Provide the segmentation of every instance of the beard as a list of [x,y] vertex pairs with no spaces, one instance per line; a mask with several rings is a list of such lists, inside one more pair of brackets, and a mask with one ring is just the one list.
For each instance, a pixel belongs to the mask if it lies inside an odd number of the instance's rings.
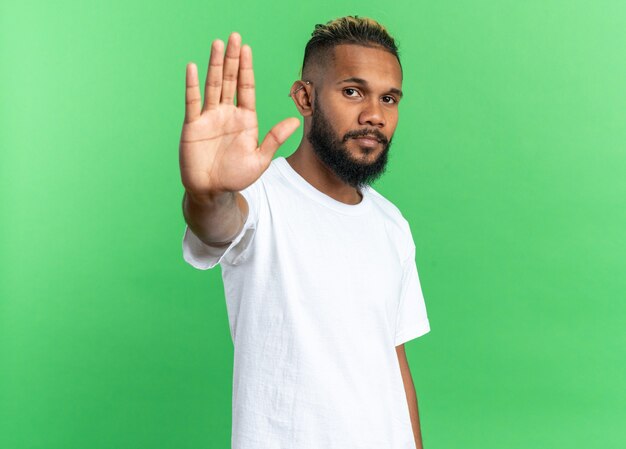
[[[311,126],[307,138],[311,144],[318,158],[339,178],[350,186],[360,189],[372,183],[380,177],[385,171],[388,160],[388,154],[392,139],[388,139],[378,130],[363,129],[348,132],[341,137],[334,132],[331,124],[320,107],[316,97],[314,101],[314,107]],[[347,143],[349,139],[367,135],[372,135],[378,138],[383,147],[379,156],[372,163],[363,163],[353,158],[347,147]],[[361,147],[361,151],[368,154],[377,148],[371,148]]]

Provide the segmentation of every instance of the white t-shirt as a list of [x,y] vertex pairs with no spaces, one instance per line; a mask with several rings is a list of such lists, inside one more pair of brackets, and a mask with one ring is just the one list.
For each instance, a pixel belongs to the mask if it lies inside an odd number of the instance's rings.
[[221,264],[230,329],[234,345],[234,369],[232,408],[232,449],[414,449],[415,445],[405,392],[395,346],[427,333],[430,329],[415,262],[415,247],[408,223],[394,205],[369,186],[362,190],[363,198],[356,206],[342,203],[316,189],[295,171],[283,156],[274,159],[258,180],[241,192],[249,203],[249,215],[241,232],[226,249],[208,247],[187,228],[183,240],[183,257],[190,265],[203,270]]

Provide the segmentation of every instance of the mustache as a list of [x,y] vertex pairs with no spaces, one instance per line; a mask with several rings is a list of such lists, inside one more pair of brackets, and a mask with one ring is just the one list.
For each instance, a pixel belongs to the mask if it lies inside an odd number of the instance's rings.
[[365,137],[366,136],[370,137],[374,137],[384,144],[388,143],[386,136],[379,131],[375,129],[373,130],[364,129],[360,130],[349,131],[345,134],[343,138],[343,142],[344,142],[351,138]]

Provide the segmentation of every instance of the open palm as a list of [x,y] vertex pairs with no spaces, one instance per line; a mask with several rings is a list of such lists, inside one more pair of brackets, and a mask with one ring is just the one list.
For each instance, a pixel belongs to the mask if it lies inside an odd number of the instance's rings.
[[[231,33],[224,56],[222,40],[216,40],[212,43],[211,52],[205,86],[205,97],[202,106],[196,66],[192,63],[187,65],[186,78],[186,102],[185,117],[180,141],[179,156],[182,182],[186,190],[197,195],[208,195],[242,190],[254,182],[268,167],[277,149],[299,127],[299,120],[295,118],[285,119],[272,128],[259,146],[258,141],[258,124],[255,106],[255,90],[251,48],[247,45],[241,46],[241,36],[237,33]],[[237,93],[237,106],[233,103]]]

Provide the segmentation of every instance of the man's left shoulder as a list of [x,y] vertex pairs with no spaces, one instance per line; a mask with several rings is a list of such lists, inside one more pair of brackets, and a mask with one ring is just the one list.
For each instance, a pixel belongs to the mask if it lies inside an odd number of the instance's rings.
[[411,234],[409,223],[400,210],[393,202],[374,189],[370,185],[369,191],[374,204],[377,209],[384,217],[386,223],[393,227],[397,227],[399,231],[410,236]]

